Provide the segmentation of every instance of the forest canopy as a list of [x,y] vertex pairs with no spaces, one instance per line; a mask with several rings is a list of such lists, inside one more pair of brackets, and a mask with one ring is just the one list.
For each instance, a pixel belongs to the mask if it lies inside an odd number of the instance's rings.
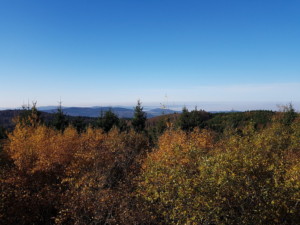
[[5,224],[296,224],[300,222],[300,116],[290,107],[281,112],[260,111],[214,115],[201,110],[189,111],[185,109],[182,114],[159,117],[155,120],[147,121],[142,106],[137,104],[135,121],[121,121],[111,112],[101,116],[95,124],[83,124],[79,130],[64,115],[62,111],[58,111],[53,123],[44,123],[35,107],[15,119],[15,128],[9,132],[1,129],[0,180],[1,190],[0,223]]

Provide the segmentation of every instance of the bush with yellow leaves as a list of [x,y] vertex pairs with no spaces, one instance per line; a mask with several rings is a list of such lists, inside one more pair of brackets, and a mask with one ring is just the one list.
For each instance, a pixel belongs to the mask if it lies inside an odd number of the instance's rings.
[[79,136],[76,130],[70,127],[63,133],[42,125],[30,126],[24,126],[21,124],[17,124],[15,129],[12,133],[8,135],[8,140],[5,146],[5,153],[13,164],[2,169],[0,178],[2,195],[0,214],[0,220],[2,224],[28,224],[41,223],[48,224],[53,221],[52,217],[56,214],[60,201],[60,196],[62,192],[61,185],[61,180],[64,176],[64,171],[72,160],[76,151],[78,151],[79,141]]
[[75,159],[66,170],[66,176],[62,182],[69,187],[63,196],[63,204],[55,223],[62,224],[131,224],[136,222],[140,212],[136,207],[134,192],[134,177],[139,173],[140,167],[140,159],[148,148],[148,142],[146,137],[142,134],[131,131],[128,133],[120,133],[116,128],[106,134],[100,131],[89,129],[81,136],[83,145],[75,155]]
[[9,135],[5,148],[5,152],[13,164],[1,170],[0,182],[1,188],[0,224],[88,224],[93,222],[102,223],[119,223],[132,220],[139,211],[135,209],[133,202],[135,198],[133,194],[134,186],[133,179],[140,170],[140,159],[148,149],[148,141],[146,137],[133,131],[120,133],[116,128],[105,134],[102,130],[89,128],[86,132],[80,134],[72,127],[68,127],[63,132],[38,124],[31,126],[17,124],[15,130]]
[[251,125],[245,128],[240,134],[233,133],[226,135],[218,142],[214,143],[210,132],[203,130],[195,130],[191,133],[187,134],[181,131],[168,131],[160,138],[158,148],[151,153],[145,162],[143,174],[141,176],[139,194],[149,206],[149,210],[156,219],[156,223],[165,224],[300,224],[300,207],[299,196],[300,192],[299,159],[299,125],[295,124],[293,130],[274,121],[271,126],[261,131],[256,131]]

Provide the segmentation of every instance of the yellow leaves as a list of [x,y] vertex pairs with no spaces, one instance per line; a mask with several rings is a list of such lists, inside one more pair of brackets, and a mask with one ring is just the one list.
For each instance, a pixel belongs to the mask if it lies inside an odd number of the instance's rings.
[[155,150],[153,154],[150,155],[150,161],[159,162],[163,162],[169,165],[176,164],[188,164],[193,157],[196,157],[192,154],[198,154],[201,152],[205,153],[214,145],[213,140],[214,138],[212,133],[206,130],[195,129],[192,133],[188,134],[186,132],[179,130],[167,130],[160,138],[158,144],[159,148]]
[[155,207],[158,207],[157,211],[169,218],[166,222],[171,225],[175,221],[180,224],[196,224],[199,216],[192,213],[202,204],[197,203],[198,196],[195,196],[195,185],[198,186],[197,178],[202,160],[205,160],[207,154],[214,145],[214,137],[212,133],[206,130],[195,129],[192,133],[187,133],[180,130],[167,130],[160,138],[158,144],[158,148],[153,151],[148,157],[143,166],[144,172],[142,178],[143,180],[140,184],[140,195],[149,203],[155,203]]
[[[289,212],[289,218],[296,222],[297,218],[295,206],[300,197],[300,163],[298,151],[300,142],[299,137],[279,124],[275,123],[257,133],[251,125],[241,131],[241,135],[237,134],[231,134],[222,138],[218,143],[214,143],[214,135],[207,130],[195,130],[188,134],[181,131],[166,131],[161,137],[157,148],[150,154],[143,167],[144,171],[140,185],[140,195],[160,213],[165,216],[167,224],[184,224],[188,221],[207,221],[207,223],[224,224],[249,224],[253,223],[266,224],[271,221],[277,223]],[[292,145],[288,144],[291,137],[296,138]]]
[[[134,218],[131,214],[140,213],[144,208],[153,220],[157,214],[161,224],[277,224],[284,220],[296,222],[299,210],[300,188],[299,124],[289,129],[274,123],[268,127],[258,132],[249,126],[239,132],[225,135],[216,143],[214,133],[207,130],[196,129],[189,133],[178,130],[167,130],[159,139],[158,146],[149,153],[147,137],[132,131],[120,133],[116,128],[107,133],[101,130],[89,128],[80,135],[71,126],[62,133],[40,125],[34,127],[23,127],[17,126],[14,132],[10,134],[6,149],[16,166],[15,172],[27,176],[29,182],[43,181],[43,175],[50,175],[55,182],[53,186],[35,184],[34,191],[41,189],[34,197],[39,200],[45,196],[50,199],[52,195],[60,199],[59,215],[55,222],[63,224],[69,221],[79,224],[88,224],[87,218],[103,222],[110,214],[109,224],[135,224],[127,219]],[[0,180],[1,185],[8,187],[5,193],[30,202],[32,193],[24,189],[24,181],[18,176]],[[57,187],[64,193],[60,195],[55,192],[51,193]],[[137,177],[140,170],[140,162],[143,162],[141,176]],[[134,205],[136,212],[130,210]],[[31,176],[39,178],[30,180]],[[137,182],[139,187],[136,193]],[[143,218],[144,223],[149,221]],[[43,194],[50,192],[49,196]]]

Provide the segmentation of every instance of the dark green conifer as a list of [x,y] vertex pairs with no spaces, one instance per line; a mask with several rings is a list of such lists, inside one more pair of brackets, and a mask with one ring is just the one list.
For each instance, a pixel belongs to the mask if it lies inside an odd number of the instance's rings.
[[69,122],[66,116],[63,112],[62,105],[60,101],[59,103],[59,107],[58,105],[57,111],[54,116],[53,124],[56,129],[62,131],[64,131],[67,126],[68,126]]
[[139,99],[135,108],[134,117],[132,121],[132,125],[134,129],[136,132],[140,132],[144,131],[146,122],[146,114],[143,110],[143,106],[142,108],[141,103]]
[[297,116],[297,114],[292,104],[292,103],[287,104],[289,105],[283,106],[283,109],[284,115],[282,119],[282,123],[287,126],[291,125],[293,121],[294,121]]
[[203,110],[197,110],[197,108],[196,108],[190,112],[188,110],[186,107],[184,107],[178,121],[179,125],[180,128],[185,131],[190,131],[194,129],[196,127],[203,128],[204,124],[204,122],[210,118],[211,116],[210,114]]
[[98,127],[102,128],[105,132],[107,132],[114,126],[119,126],[120,121],[117,115],[113,113],[111,109],[107,111],[106,110],[104,116],[102,111],[101,114],[98,120]]

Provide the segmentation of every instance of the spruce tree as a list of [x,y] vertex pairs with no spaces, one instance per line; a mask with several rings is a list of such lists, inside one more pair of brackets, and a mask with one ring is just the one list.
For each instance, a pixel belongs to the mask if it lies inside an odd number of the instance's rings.
[[114,126],[119,126],[120,121],[117,115],[113,113],[111,109],[107,110],[103,116],[103,112],[101,112],[101,114],[98,120],[98,127],[102,128],[105,132],[107,132]]
[[189,130],[191,126],[190,121],[190,114],[187,108],[184,106],[183,110],[182,108],[182,113],[181,113],[178,121],[179,125],[179,126],[182,130],[187,131]]
[[287,126],[290,126],[297,116],[297,114],[292,104],[292,103],[287,104],[289,105],[283,106],[283,112],[284,114],[282,119],[282,123]]
[[204,125],[204,121],[208,120],[210,118],[210,114],[203,110],[197,110],[197,108],[196,108],[190,112],[188,110],[186,107],[184,107],[181,114],[180,115],[178,123],[180,128],[185,131],[190,131],[194,129],[196,127],[202,128]]
[[142,108],[141,103],[139,99],[135,108],[134,117],[132,121],[132,125],[134,129],[136,132],[140,132],[144,131],[146,122],[146,114],[143,110],[143,106]]
[[1,126],[0,127],[0,140],[3,139],[7,138],[7,133],[5,128]]
[[37,102],[33,102],[32,105],[32,107],[29,106],[29,104],[26,106],[22,106],[22,110],[19,116],[15,121],[15,122],[20,124],[22,126],[30,126],[35,127],[42,122],[41,119],[41,112],[37,110],[37,106],[36,108]]
[[55,114],[53,123],[54,127],[58,130],[64,131],[67,126],[68,126],[69,122],[65,114],[63,113],[62,106],[61,102],[60,101],[58,108],[57,107],[57,112]]

